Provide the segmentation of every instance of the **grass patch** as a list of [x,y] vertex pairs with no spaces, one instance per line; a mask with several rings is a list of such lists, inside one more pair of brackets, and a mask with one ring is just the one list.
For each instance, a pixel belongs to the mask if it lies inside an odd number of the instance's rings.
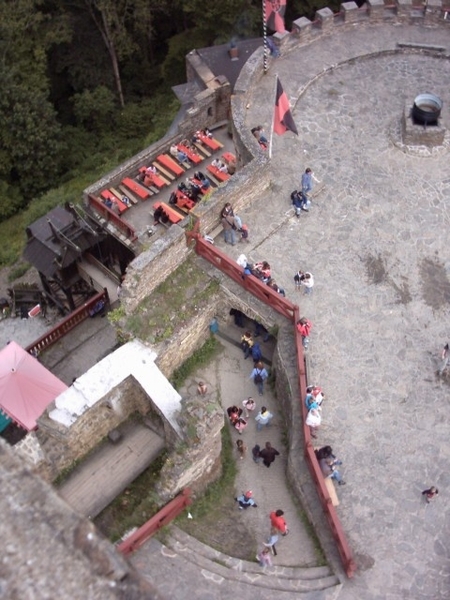
[[222,346],[215,336],[211,335],[203,345],[203,346],[194,352],[179,368],[175,370],[170,379],[171,383],[175,389],[180,389],[187,378],[199,368],[209,364],[222,349]]
[[141,526],[157,512],[160,508],[157,502],[156,496],[152,491],[159,477],[160,472],[165,463],[168,454],[164,450],[141,475],[137,478],[107,507],[93,520],[98,529],[113,543],[120,539],[124,533],[132,528]]
[[151,343],[156,344],[168,339],[178,330],[187,324],[205,309],[219,289],[219,284],[217,280],[209,278],[202,270],[197,267],[193,259],[187,259],[173,272],[146,298],[141,302],[134,314],[127,318],[124,327],[129,332],[133,335],[139,334],[140,338]]

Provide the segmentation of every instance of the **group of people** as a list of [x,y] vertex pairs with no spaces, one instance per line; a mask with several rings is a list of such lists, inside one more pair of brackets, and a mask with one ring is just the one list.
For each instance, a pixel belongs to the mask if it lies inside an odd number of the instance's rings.
[[176,144],[172,144],[170,147],[169,151],[172,157],[173,157],[180,163],[184,163],[190,166],[191,166],[191,162],[189,158],[186,153],[178,148]]
[[284,288],[280,287],[274,279],[273,280],[270,264],[266,261],[261,261],[253,264],[249,263],[247,257],[243,254],[241,254],[236,261],[243,269],[243,277],[249,275],[253,275],[282,296],[285,297],[286,293]]
[[224,206],[221,212],[221,222],[224,232],[224,237],[225,243],[228,243],[234,246],[236,243],[236,232],[240,233],[241,240],[249,242],[249,230],[247,225],[243,224],[239,216],[235,214],[231,203],[227,202]]

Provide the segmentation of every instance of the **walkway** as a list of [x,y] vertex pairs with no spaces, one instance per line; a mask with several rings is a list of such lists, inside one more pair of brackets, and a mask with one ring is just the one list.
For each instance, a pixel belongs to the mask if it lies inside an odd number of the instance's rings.
[[[450,287],[448,150],[408,153],[398,145],[398,126],[405,104],[423,90],[431,90],[444,100],[443,122],[449,127],[450,77],[447,61],[418,54],[388,55],[350,63],[326,73],[324,68],[361,52],[394,49],[397,41],[444,45],[450,54],[448,30],[380,25],[335,34],[277,60],[270,73],[254,88],[247,116],[248,128],[262,122],[269,130],[271,119],[271,96],[275,68],[294,106],[293,115],[299,130],[298,139],[290,133],[275,139],[272,165],[273,185],[253,208],[241,216],[250,227],[251,243],[245,250],[250,259],[269,259],[278,283],[295,299],[292,276],[299,267],[315,274],[316,285],[313,297],[298,297],[303,313],[314,322],[309,356],[311,380],[322,385],[327,394],[319,443],[329,443],[344,462],[342,471],[349,484],[338,490],[341,502],[338,512],[360,569],[355,579],[346,582],[339,598],[350,600],[447,599],[450,595],[449,538],[450,508],[445,499],[449,485],[448,380],[435,377],[440,349],[448,339]],[[309,165],[326,187],[315,199],[311,213],[285,219],[290,206],[289,193],[299,185],[300,175]],[[440,488],[440,498],[426,507],[420,492],[434,483]],[[237,258],[243,245],[225,250]],[[323,74],[299,97],[308,80]]]
[[120,427],[122,439],[113,444],[109,442],[104,443],[77,468],[72,473],[68,478],[58,489],[59,495],[80,514],[93,519],[107,506],[133,481],[151,464],[164,448],[165,440],[146,426],[133,422]]

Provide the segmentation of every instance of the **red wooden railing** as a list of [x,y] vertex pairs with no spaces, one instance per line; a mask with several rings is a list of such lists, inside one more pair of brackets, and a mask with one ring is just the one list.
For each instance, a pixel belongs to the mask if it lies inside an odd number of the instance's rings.
[[95,211],[104,217],[107,221],[111,221],[121,232],[125,234],[127,238],[133,241],[137,239],[137,234],[135,229],[128,222],[123,219],[113,211],[106,206],[103,202],[93,195],[89,194],[88,197],[88,204],[93,207]]
[[202,238],[199,232],[199,222],[197,221],[193,230],[186,233],[188,241],[195,241],[195,252],[207,260],[260,300],[291,321],[295,331],[295,338],[297,357],[297,368],[299,385],[304,437],[304,454],[321,503],[342,561],[347,576],[352,577],[356,569],[355,563],[343,529],[325,485],[324,479],[314,451],[309,427],[305,425],[306,417],[306,407],[303,400],[306,395],[306,368],[304,358],[302,339],[295,325],[300,317],[299,307],[283,297],[253,276],[243,276],[243,269],[220,250]]
[[65,318],[53,328],[49,330],[42,336],[26,347],[26,351],[31,353],[35,356],[58,341],[63,337],[71,330],[87,318],[90,317],[90,312],[97,302],[104,301],[106,306],[110,301],[106,287],[103,291],[98,293],[77,309]]
[[[263,302],[273,308],[279,313],[291,320],[294,318],[295,305],[291,302],[269,287],[256,277],[252,275],[244,275],[243,270],[235,261],[219,249],[198,235],[195,248],[196,253],[204,258],[242,286],[244,289]],[[193,236],[191,231],[190,236]]]
[[184,509],[192,503],[191,494],[191,490],[186,488],[176,497],[165,506],[148,521],[132,534],[119,544],[117,545],[117,549],[124,555],[128,555],[140,548],[146,541],[160,529],[177,517]]

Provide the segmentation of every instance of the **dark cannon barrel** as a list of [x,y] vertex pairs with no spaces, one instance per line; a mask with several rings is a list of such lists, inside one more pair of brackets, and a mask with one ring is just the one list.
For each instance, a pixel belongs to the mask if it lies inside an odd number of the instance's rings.
[[439,117],[442,109],[442,101],[436,95],[429,93],[423,93],[416,96],[412,110],[412,117],[416,123],[425,125],[437,123]]

